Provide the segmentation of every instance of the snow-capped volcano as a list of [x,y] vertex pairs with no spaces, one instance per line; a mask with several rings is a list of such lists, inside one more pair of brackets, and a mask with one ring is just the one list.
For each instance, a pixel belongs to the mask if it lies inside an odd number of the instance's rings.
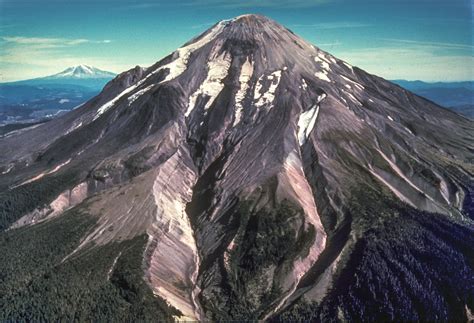
[[[90,320],[96,312],[114,322],[112,315],[154,311],[149,321],[159,320],[154,315],[167,313],[141,302],[149,294],[177,309],[184,320],[235,321],[272,320],[284,322],[355,321],[466,321],[473,308],[474,271],[471,257],[474,241],[472,202],[473,181],[473,122],[345,62],[311,44],[269,18],[256,15],[246,15],[218,23],[149,68],[136,67],[117,76],[96,97],[66,115],[34,128],[6,136],[0,140],[0,216],[0,229],[10,228],[6,243],[22,245],[22,239],[37,239],[50,228],[62,228],[84,219],[90,222],[74,228],[74,238],[45,235],[42,242],[61,238],[65,242],[54,244],[55,258],[17,280],[27,292],[33,276],[47,286],[56,277],[64,277],[61,287],[45,288],[45,295],[63,293],[57,304],[74,303],[72,311],[54,311]],[[20,314],[0,318],[10,322],[23,319],[21,310],[35,311],[37,288],[36,294],[25,292],[10,302],[18,305]],[[66,320],[64,316],[44,317],[38,305],[36,320]],[[71,271],[82,278],[76,286],[69,280]],[[82,302],[84,295],[98,295],[90,304]],[[86,290],[71,296],[77,286],[87,285]],[[139,271],[140,279],[130,280],[132,269]],[[140,241],[131,257],[128,245]],[[54,268],[53,276],[42,273],[43,268]],[[107,305],[122,306],[120,311],[107,310]],[[81,302],[62,302],[66,299],[80,298]],[[85,284],[94,277],[100,284]],[[5,261],[22,267],[23,262]],[[85,75],[91,68],[79,68]],[[140,292],[146,282],[147,292]]]
[[111,72],[105,71],[98,68],[86,65],[78,65],[67,68],[61,72],[53,75],[31,79],[12,82],[2,84],[7,85],[24,85],[40,87],[46,87],[50,88],[54,86],[71,85],[75,85],[92,89],[94,91],[102,89],[105,84],[114,78],[116,74]]
[[92,66],[84,65],[79,65],[70,67],[59,73],[46,77],[50,79],[56,78],[60,79],[63,78],[77,78],[81,79],[88,78],[110,78],[115,76],[115,74],[111,72],[105,71]]

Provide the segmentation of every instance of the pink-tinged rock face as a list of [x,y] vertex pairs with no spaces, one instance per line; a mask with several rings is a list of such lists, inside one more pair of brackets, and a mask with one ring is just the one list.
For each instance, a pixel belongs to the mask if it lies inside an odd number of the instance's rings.
[[164,163],[158,167],[155,181],[153,185],[153,191],[156,207],[156,213],[153,223],[147,231],[150,240],[147,252],[149,265],[147,275],[154,292],[165,299],[173,306],[179,309],[188,318],[197,320],[201,319],[201,311],[196,300],[196,280],[199,267],[199,257],[193,230],[185,210],[186,204],[192,199],[192,188],[196,180],[195,170],[185,164],[189,159],[188,152],[179,148],[176,153]]

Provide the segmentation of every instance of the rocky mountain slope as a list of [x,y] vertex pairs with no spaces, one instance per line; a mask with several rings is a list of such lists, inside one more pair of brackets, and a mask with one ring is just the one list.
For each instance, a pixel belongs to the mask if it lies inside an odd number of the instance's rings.
[[[67,319],[69,315],[94,319],[99,305],[103,314],[116,305],[127,315],[116,320],[144,319],[159,315],[203,320],[260,319],[275,321],[302,320],[331,321],[466,320],[474,309],[473,159],[474,123],[378,77],[369,74],[313,46],[270,19],[255,15],[245,15],[217,24],[149,68],[136,67],[115,77],[100,94],[79,108],[48,123],[6,134],[0,140],[0,217],[1,240],[9,262],[4,275],[12,283],[0,291],[15,307],[0,316],[8,320],[22,318]],[[50,294],[52,280],[74,305],[66,314],[54,309],[49,315],[37,310],[40,297],[30,289],[32,280],[43,297]],[[49,261],[37,270],[21,264],[11,250],[22,245],[22,253],[38,254],[35,245],[47,250],[36,261]],[[57,237],[48,233],[66,227],[74,234]],[[85,284],[92,271],[97,284]],[[51,294],[50,308],[60,302]],[[101,267],[87,265],[100,258]],[[78,286],[86,292],[75,294],[73,286]],[[19,297],[14,287],[30,296]],[[25,303],[33,310],[25,314]]]

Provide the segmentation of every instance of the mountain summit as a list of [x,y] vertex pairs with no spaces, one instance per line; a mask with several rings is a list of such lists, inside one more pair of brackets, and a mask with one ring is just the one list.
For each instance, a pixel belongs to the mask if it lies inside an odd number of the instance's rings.
[[74,78],[80,78],[78,79],[89,78],[111,78],[115,76],[115,74],[111,72],[104,71],[97,68],[86,65],[79,65],[70,67],[59,73],[45,78],[48,79]]
[[[97,313],[107,313],[107,320],[120,321],[170,319],[170,315],[202,320],[341,321],[432,321],[443,320],[466,321],[474,307],[472,249],[474,245],[472,192],[473,188],[473,122],[330,55],[270,19],[256,15],[246,15],[218,23],[148,69],[137,67],[121,74],[107,84],[100,94],[79,108],[46,124],[0,138],[1,191],[0,227],[3,231],[5,262],[22,264],[17,253],[29,259],[53,245],[52,251],[42,253],[33,266],[0,268],[18,289],[28,291],[27,277],[36,277],[35,292],[20,297],[8,292],[10,304],[21,304],[0,318],[13,321],[24,317],[23,307],[43,320],[98,319]],[[48,307],[56,307],[66,297],[82,304],[45,316],[45,309],[22,303],[41,304],[37,299],[49,298]],[[48,285],[52,280],[65,296],[58,301]],[[59,229],[69,234],[52,234]]]
[[86,65],[79,65],[70,67],[59,73],[53,75],[31,79],[4,83],[1,85],[18,85],[37,86],[49,88],[53,86],[68,85],[73,85],[80,86],[96,90],[101,90],[106,83],[114,78],[117,74]]
[[50,118],[69,110],[87,101],[98,94],[106,84],[116,76],[116,74],[104,71],[97,68],[85,65],[77,65],[79,66],[70,67],[59,73],[49,76],[25,80],[4,83],[0,83],[0,125],[6,123],[28,123],[40,121],[45,118]]

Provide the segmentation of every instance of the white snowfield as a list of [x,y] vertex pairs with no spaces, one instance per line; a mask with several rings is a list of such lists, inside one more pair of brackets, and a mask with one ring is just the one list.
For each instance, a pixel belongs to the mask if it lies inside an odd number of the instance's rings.
[[329,64],[330,62],[331,64],[331,60],[329,58],[328,60],[327,54],[326,56],[323,52],[319,51],[318,50],[317,56],[314,58],[316,62],[325,62]]
[[168,64],[160,67],[156,72],[165,69],[169,69],[169,72],[165,79],[161,82],[165,82],[174,79],[180,75],[186,70],[189,58],[194,51],[202,47],[208,43],[221,33],[226,24],[226,21],[221,21],[208,33],[200,39],[186,46],[177,49],[178,58]]
[[225,52],[224,51],[221,55],[214,59],[212,59],[207,63],[208,69],[208,73],[206,78],[197,90],[190,96],[187,110],[184,116],[188,117],[195,107],[198,97],[204,95],[209,97],[204,108],[205,112],[210,108],[213,103],[215,99],[224,87],[223,80],[227,75],[231,62],[232,57]]
[[73,125],[72,125],[70,129],[67,130],[65,134],[67,135],[68,134],[76,130],[82,126],[83,122],[79,120],[79,122],[75,121]]
[[363,85],[355,81],[348,78],[343,75],[341,75],[342,78],[347,81],[356,86],[359,90],[363,90],[365,89]]
[[328,72],[324,70],[320,71],[322,72],[316,72],[314,75],[318,78],[327,82],[331,82],[330,78],[328,76]]
[[316,77],[322,80],[329,82],[331,82],[330,78],[329,77],[328,71],[330,71],[330,63],[328,59],[320,52],[314,57],[315,62],[319,63],[321,65],[322,69],[314,74]]
[[269,88],[265,93],[260,93],[263,86],[263,82],[264,74],[260,77],[256,87],[255,86],[254,100],[256,100],[255,106],[258,108],[262,107],[265,105],[273,102],[275,96],[275,92],[280,82],[282,70],[277,70],[267,76],[267,79],[272,81]]
[[135,93],[128,98],[129,104],[130,105],[134,103],[139,97],[151,89],[155,84],[152,84],[140,90]]
[[136,84],[129,87],[124,90],[114,98],[101,106],[97,111],[96,115],[94,116],[93,121],[94,121],[98,118],[104,113],[118,102],[122,97],[136,89],[141,84],[140,82]]
[[233,123],[234,128],[241,120],[243,112],[243,107],[242,102],[246,95],[249,87],[249,82],[253,74],[253,65],[250,61],[248,57],[242,66],[239,78],[240,87],[235,97],[235,117]]
[[[93,119],[93,121],[95,120],[112,107],[124,96],[132,92],[139,87],[151,76],[165,69],[168,69],[168,75],[161,81],[157,84],[160,84],[174,79],[183,73],[186,69],[189,58],[194,51],[202,47],[208,43],[221,33],[227,22],[225,21],[221,21],[207,34],[200,39],[186,46],[177,49],[176,54],[178,57],[173,61],[165,65],[161,66],[147,75],[147,76],[135,84],[129,87],[123,91],[114,98],[103,105],[98,109],[96,114]],[[141,95],[147,91],[138,92],[129,101],[129,103],[133,103]]]
[[[347,91],[343,89],[343,91],[348,98],[354,103],[360,106],[362,106],[362,104],[352,93],[348,92]],[[346,100],[345,102],[347,102]]]
[[113,76],[113,73],[107,72],[91,66],[81,64],[81,65],[71,67],[64,70],[64,71],[47,78],[89,78],[87,79],[96,78],[104,78]]
[[318,96],[317,103],[313,105],[311,109],[302,113],[301,114],[298,121],[298,141],[300,146],[304,144],[308,138],[315,125],[319,112],[319,105],[322,100],[326,97],[326,94],[321,94],[323,95]]
[[320,55],[314,57],[315,62],[321,64],[322,68],[328,70],[330,69],[330,66],[328,62],[324,56]]
[[4,175],[8,173],[14,168],[14,164],[9,164],[7,168],[5,169],[7,170],[5,170],[0,174]]
[[306,79],[302,79],[302,81],[301,88],[305,91],[306,91],[308,86],[305,80]]
[[348,68],[352,71],[350,72],[353,72],[353,66],[349,64],[348,63],[343,61],[343,64]]
[[63,72],[55,75],[55,77],[64,77],[79,76],[82,74],[94,74],[93,68],[89,66],[85,65],[80,65],[70,68]]

